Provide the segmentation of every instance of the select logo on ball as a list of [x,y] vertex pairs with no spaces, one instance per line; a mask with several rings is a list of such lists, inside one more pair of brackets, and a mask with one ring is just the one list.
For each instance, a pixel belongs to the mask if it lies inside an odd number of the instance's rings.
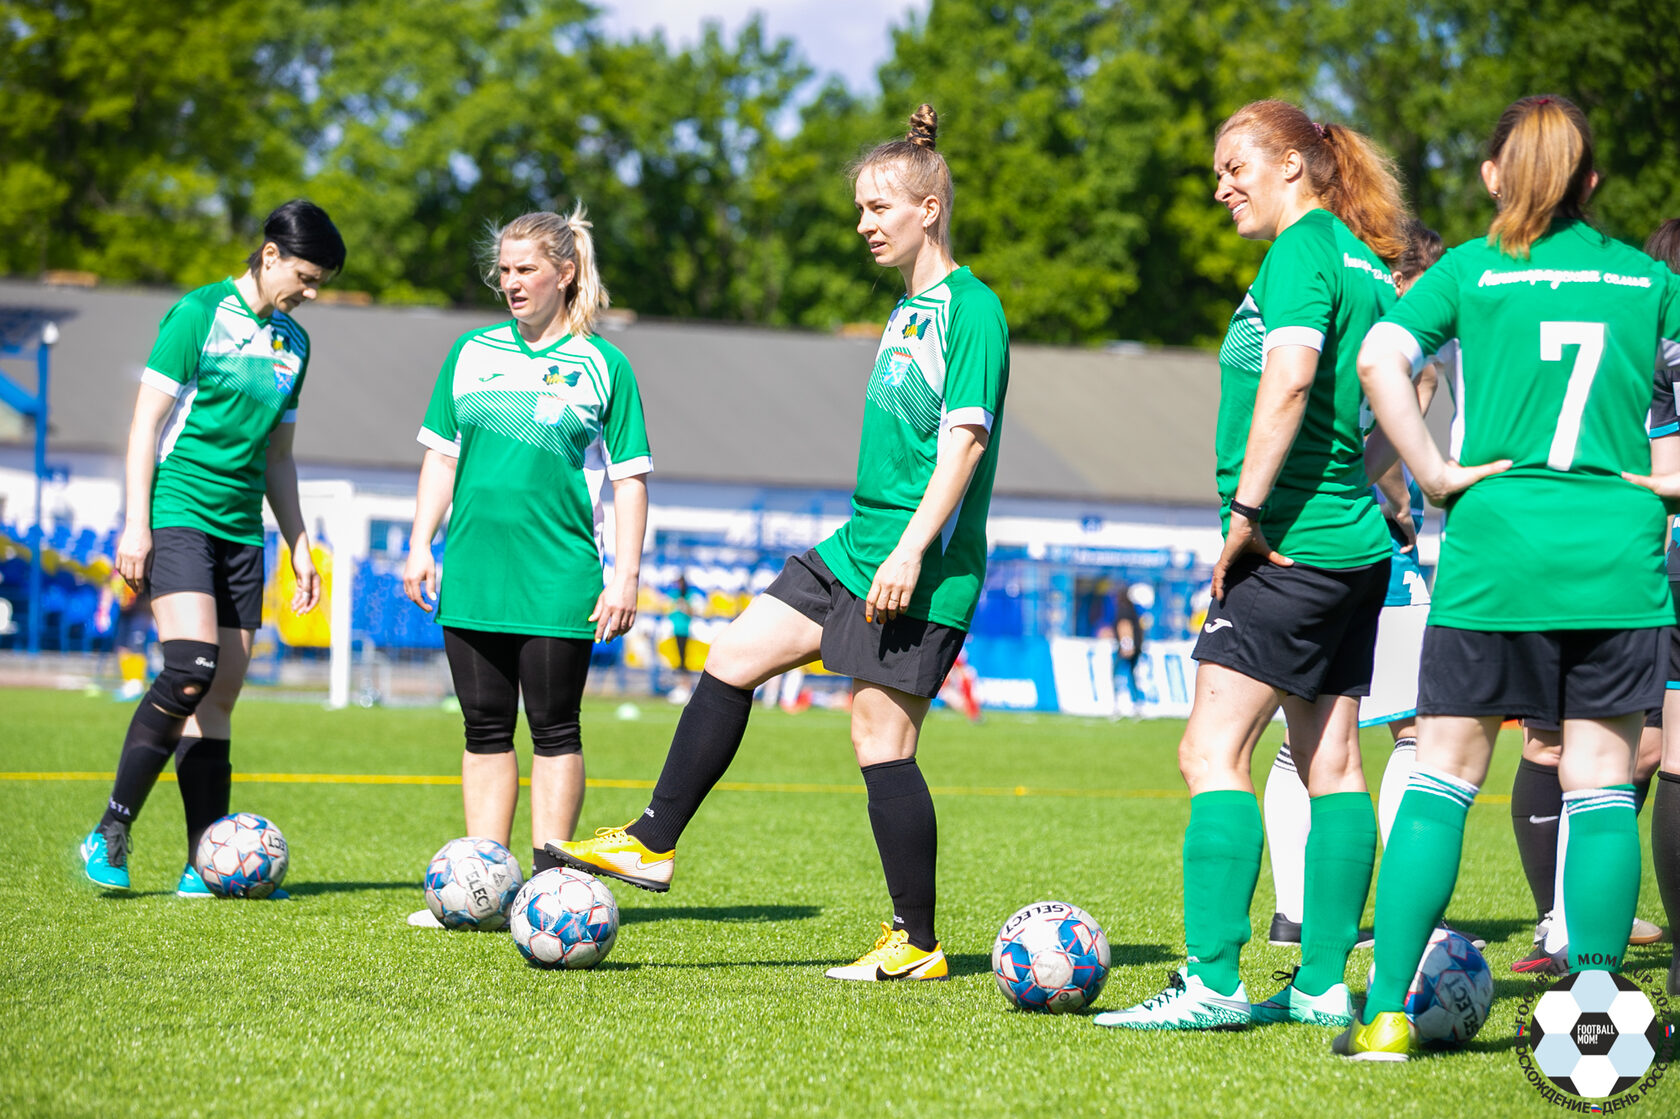
[[1518,1062],[1527,1080],[1547,1101],[1569,1110],[1586,1110],[1582,1101],[1609,1101],[1589,1105],[1591,1112],[1619,1110],[1641,1101],[1664,1076],[1674,1051],[1674,1033],[1669,1002],[1659,987],[1643,984],[1634,976],[1603,971],[1586,971],[1567,976],[1545,991],[1522,1000],[1516,1020]]

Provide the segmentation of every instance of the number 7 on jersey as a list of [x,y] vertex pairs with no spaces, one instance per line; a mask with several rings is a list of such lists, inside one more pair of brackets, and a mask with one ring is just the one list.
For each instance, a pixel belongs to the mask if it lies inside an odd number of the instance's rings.
[[1605,324],[1595,322],[1542,321],[1540,325],[1540,356],[1542,361],[1562,361],[1564,347],[1573,345],[1578,347],[1547,461],[1547,467],[1562,472],[1571,468],[1579,440],[1585,405],[1604,352]]

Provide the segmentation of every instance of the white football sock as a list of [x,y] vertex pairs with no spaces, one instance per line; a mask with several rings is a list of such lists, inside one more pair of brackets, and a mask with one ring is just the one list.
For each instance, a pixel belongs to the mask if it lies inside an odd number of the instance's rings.
[[1276,899],[1276,911],[1297,924],[1303,920],[1304,898],[1305,853],[1311,824],[1310,799],[1306,787],[1298,774],[1287,741],[1280,748],[1268,775],[1264,791],[1263,814],[1267,845],[1270,854]]
[[1379,792],[1377,807],[1381,838],[1385,848],[1409,778],[1416,765],[1417,741],[1412,736],[1396,740],[1385,769]]

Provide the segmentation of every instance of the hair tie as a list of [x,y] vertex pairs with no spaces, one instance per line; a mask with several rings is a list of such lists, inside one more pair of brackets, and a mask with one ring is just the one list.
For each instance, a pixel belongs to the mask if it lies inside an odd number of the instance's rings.
[[1313,126],[1319,139],[1324,140],[1328,138],[1327,128],[1325,124],[1313,122]]

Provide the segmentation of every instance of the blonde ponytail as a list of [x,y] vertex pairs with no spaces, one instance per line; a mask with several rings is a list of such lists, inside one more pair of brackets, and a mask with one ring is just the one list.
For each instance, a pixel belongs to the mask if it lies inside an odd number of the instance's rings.
[[1498,121],[1489,145],[1490,157],[1499,170],[1499,212],[1489,227],[1488,244],[1514,257],[1526,259],[1534,242],[1547,232],[1555,218],[1576,219],[1584,218],[1584,200],[1593,170],[1593,146],[1590,128],[1582,111],[1567,99],[1553,95],[1524,97],[1507,108]]
[[526,241],[536,244],[548,260],[558,269],[568,262],[574,263],[575,275],[564,291],[568,331],[581,338],[592,334],[599,314],[609,306],[609,293],[602,282],[596,262],[590,223],[586,217],[587,212],[580,200],[566,217],[547,211],[525,214],[500,227],[491,226],[484,254],[484,277],[487,284],[499,290],[498,262],[501,245],[506,241]]

